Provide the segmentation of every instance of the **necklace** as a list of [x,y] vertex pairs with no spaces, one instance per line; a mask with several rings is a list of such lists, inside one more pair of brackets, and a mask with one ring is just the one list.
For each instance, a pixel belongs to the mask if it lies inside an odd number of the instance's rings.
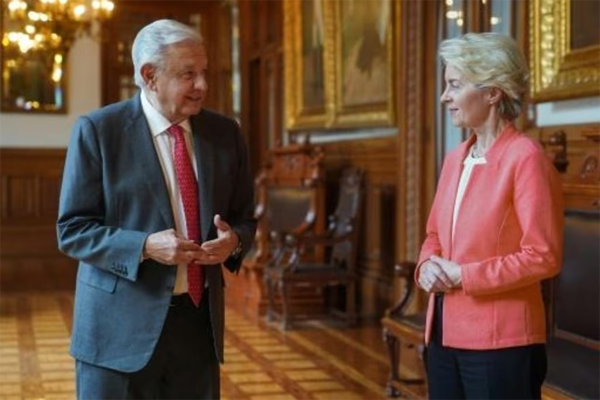
[[486,151],[480,150],[478,149],[476,145],[477,144],[474,144],[471,149],[471,153],[473,158],[479,158],[484,156],[485,152]]

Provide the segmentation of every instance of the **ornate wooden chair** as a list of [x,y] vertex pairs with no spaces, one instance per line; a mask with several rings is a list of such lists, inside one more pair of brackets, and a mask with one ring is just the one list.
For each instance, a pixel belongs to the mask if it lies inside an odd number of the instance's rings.
[[547,345],[548,369],[545,384],[573,398],[600,399],[600,388],[598,378],[600,372],[600,209],[582,209],[566,208],[565,213],[563,256],[563,262],[560,274],[545,282],[548,337]]
[[[407,348],[416,350],[420,360],[423,361],[425,318],[425,311],[410,315],[407,310],[410,303],[415,294],[414,276],[416,264],[412,262],[404,262],[395,266],[395,276],[399,278],[403,284],[403,294],[397,303],[386,311],[381,321],[383,328],[383,338],[386,344],[388,352],[390,367],[388,382],[386,386],[386,394],[391,397],[405,396],[411,398],[421,398],[423,393],[418,393],[416,387],[425,383],[425,378],[408,379],[400,377],[400,358],[402,346],[406,344]],[[422,374],[425,375],[423,368]]]
[[[355,287],[356,281],[355,272],[356,248],[359,216],[362,200],[362,171],[355,168],[349,168],[343,171],[340,182],[338,202],[335,211],[329,218],[329,223],[325,234],[321,235],[305,231],[284,232],[272,230],[271,239],[278,244],[278,250],[267,266],[265,273],[265,281],[269,299],[267,319],[271,321],[277,318],[281,320],[283,329],[290,329],[294,315],[290,302],[291,290],[295,287],[309,287],[322,289],[326,287],[342,285],[346,290],[345,311],[342,313],[350,326],[356,322]],[[324,262],[305,262],[303,256],[310,250],[326,249]],[[276,289],[281,299],[281,312],[277,311],[275,305]]]
[[277,249],[277,245],[271,240],[270,231],[301,233],[305,231],[323,232],[325,228],[324,207],[325,190],[324,169],[322,163],[323,153],[320,148],[309,143],[303,143],[274,148],[269,153],[266,161],[255,179],[257,231],[253,247],[244,259],[239,275],[234,277],[225,274],[228,284],[232,289],[227,297],[229,302],[249,317],[256,318],[264,314],[268,304],[264,282],[264,271],[265,267]]
[[287,233],[303,234],[315,230],[318,215],[322,213],[321,206],[324,190],[323,186],[324,182],[322,162],[323,154],[320,148],[305,144],[277,148],[272,151],[269,162],[257,179],[256,183],[258,198],[255,214],[259,223],[256,242],[260,256],[268,260],[275,257],[274,253],[280,251],[279,239],[272,233],[288,234]]

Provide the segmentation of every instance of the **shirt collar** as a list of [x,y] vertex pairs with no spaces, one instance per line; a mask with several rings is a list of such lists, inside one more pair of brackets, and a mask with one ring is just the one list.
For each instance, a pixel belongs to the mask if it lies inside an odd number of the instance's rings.
[[[148,99],[144,90],[141,90],[140,96],[141,100],[142,109],[148,123],[152,136],[157,136],[165,132],[173,124],[166,118],[157,110],[152,106]],[[187,132],[191,132],[191,127],[190,123],[188,119],[182,121],[178,124]]]
[[[486,164],[496,164],[502,156],[508,145],[512,142],[513,138],[520,134],[512,122],[511,121],[504,129],[487,151],[485,155]],[[467,157],[471,147],[476,141],[476,134],[470,134],[472,135],[457,148],[458,154],[460,154],[463,160]]]

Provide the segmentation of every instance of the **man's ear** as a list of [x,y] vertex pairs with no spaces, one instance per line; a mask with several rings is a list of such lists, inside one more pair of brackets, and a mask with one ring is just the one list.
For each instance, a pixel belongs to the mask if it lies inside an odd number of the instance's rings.
[[149,89],[153,90],[155,89],[156,79],[157,72],[155,67],[150,64],[144,64],[141,68],[140,73],[142,78]]

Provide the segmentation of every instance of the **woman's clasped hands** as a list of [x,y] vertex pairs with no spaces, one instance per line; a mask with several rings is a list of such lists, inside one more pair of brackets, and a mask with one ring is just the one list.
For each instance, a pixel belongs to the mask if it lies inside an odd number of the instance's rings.
[[418,281],[419,285],[426,291],[430,293],[435,292],[446,292],[461,287],[462,281],[461,266],[455,262],[433,255],[420,266]]

